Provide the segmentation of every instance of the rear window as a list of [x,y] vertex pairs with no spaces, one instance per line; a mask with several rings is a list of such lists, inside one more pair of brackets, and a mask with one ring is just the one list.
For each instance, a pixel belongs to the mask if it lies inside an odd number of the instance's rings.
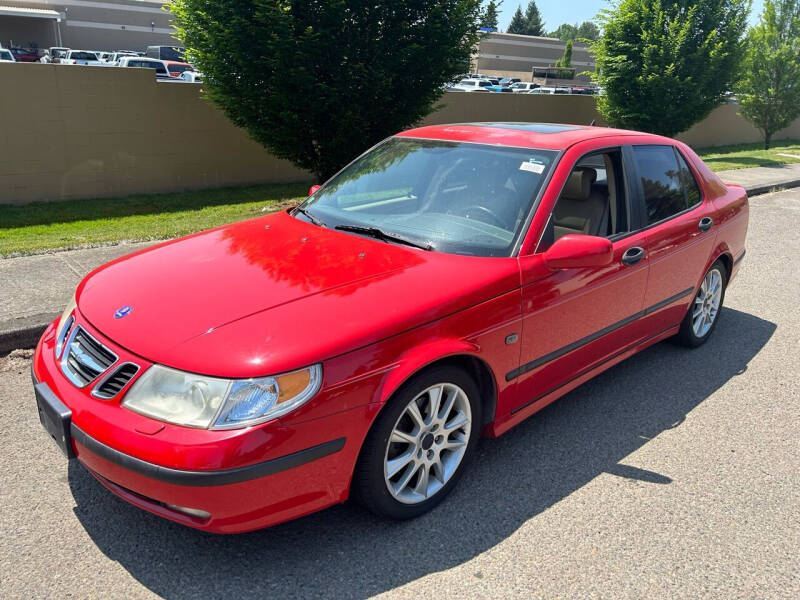
[[492,85],[491,82],[487,81],[482,81],[478,82],[478,85],[482,87],[488,87]]
[[0,59],[5,60],[9,60],[9,61],[13,60],[13,57],[11,53],[7,50],[4,50],[0,51]]
[[683,189],[682,176],[675,152],[671,146],[634,146],[633,151],[643,191],[646,208],[648,225],[664,220],[688,208],[686,196]]
[[71,55],[71,59],[78,60],[90,60],[94,61],[98,60],[98,56],[93,53],[85,52],[73,52]]
[[191,70],[191,66],[187,65],[169,65],[168,68],[171,74],[172,73],[177,73],[179,74]]

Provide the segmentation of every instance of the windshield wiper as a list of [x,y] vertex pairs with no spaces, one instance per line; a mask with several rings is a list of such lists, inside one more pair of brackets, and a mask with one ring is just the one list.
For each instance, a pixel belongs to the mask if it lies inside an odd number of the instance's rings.
[[315,225],[323,227],[327,227],[325,223],[311,213],[306,209],[299,206],[295,208],[295,212],[299,212],[305,216]]
[[387,232],[379,228],[372,226],[344,225],[339,225],[334,228],[337,230],[362,234],[380,240],[399,243],[428,251],[435,249],[431,244],[420,242],[392,233]]

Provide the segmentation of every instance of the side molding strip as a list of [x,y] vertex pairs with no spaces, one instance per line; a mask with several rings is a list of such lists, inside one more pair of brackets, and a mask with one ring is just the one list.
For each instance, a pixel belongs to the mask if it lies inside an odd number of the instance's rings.
[[692,293],[695,288],[688,288],[664,300],[626,318],[563,347],[525,364],[507,373],[505,377],[506,381],[510,381],[546,363],[561,357],[610,333],[641,318],[653,313]]

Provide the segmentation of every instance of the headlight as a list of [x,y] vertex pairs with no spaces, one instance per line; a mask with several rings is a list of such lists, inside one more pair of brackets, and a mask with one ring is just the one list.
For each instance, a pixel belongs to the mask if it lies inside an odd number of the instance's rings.
[[56,345],[55,352],[56,358],[60,357],[66,337],[70,330],[71,330],[74,319],[72,315],[76,308],[76,302],[75,295],[74,295],[62,314],[57,325],[56,332]]
[[296,409],[315,395],[321,384],[321,365],[316,365],[278,376],[241,380],[232,380],[209,377],[187,373],[159,365],[153,365],[136,382],[127,393],[122,404],[129,409],[156,419],[191,427],[218,429],[230,429],[243,427],[273,419]]

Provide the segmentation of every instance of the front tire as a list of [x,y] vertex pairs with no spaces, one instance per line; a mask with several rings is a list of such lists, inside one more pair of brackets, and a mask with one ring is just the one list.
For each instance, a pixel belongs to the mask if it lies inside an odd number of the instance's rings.
[[705,343],[711,335],[715,328],[719,319],[719,313],[722,308],[727,284],[727,271],[722,261],[717,261],[710,267],[697,291],[681,324],[680,330],[676,337],[676,341],[683,345],[690,347],[697,347]]
[[441,366],[429,369],[412,378],[394,394],[376,420],[366,439],[354,474],[353,489],[356,498],[367,508],[378,515],[399,520],[414,518],[430,510],[445,498],[455,486],[474,451],[482,424],[481,404],[477,384],[464,370],[453,366]]

